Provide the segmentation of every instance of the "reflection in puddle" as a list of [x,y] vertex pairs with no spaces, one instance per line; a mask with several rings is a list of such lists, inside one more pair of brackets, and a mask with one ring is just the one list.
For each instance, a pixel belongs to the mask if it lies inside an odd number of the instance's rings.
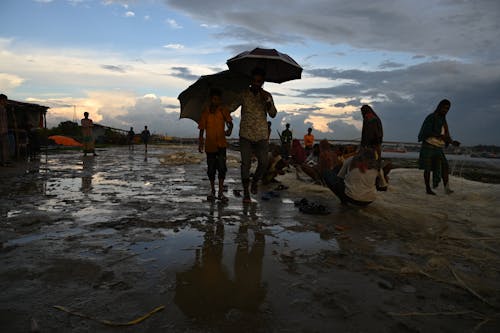
[[177,203],[200,203],[206,201],[206,197],[197,196],[181,197],[175,196],[171,196],[167,198],[169,201]]
[[245,311],[256,312],[265,298],[267,290],[262,281],[262,273],[265,242],[265,236],[261,233],[255,233],[253,244],[249,242],[248,226],[240,226],[238,230],[236,251],[233,264],[233,278],[223,261],[225,240],[224,223],[210,224],[205,233],[202,248],[195,251],[195,258],[193,266],[176,274],[176,286],[174,302],[187,316],[199,319],[208,320],[224,319],[230,309],[237,309]]
[[7,218],[15,217],[20,215],[24,212],[21,210],[12,210],[7,212]]
[[290,251],[300,250],[301,254],[312,254],[322,250],[339,251],[339,247],[338,242],[334,239],[324,240],[320,238],[320,234],[313,232],[304,232],[286,231],[279,234],[279,238],[284,241],[286,245]]

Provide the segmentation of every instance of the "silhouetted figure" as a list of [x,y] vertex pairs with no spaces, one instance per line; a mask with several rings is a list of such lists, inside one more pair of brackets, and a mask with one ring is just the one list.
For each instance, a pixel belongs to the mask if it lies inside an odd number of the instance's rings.
[[0,155],[0,159],[1,157],[0,164],[2,166],[6,166],[10,164],[9,151],[8,125],[8,120],[7,111],[6,107],[8,98],[5,94],[0,94],[0,150],[1,148]]
[[268,128],[268,143],[270,142],[270,138],[272,130],[271,128],[272,124],[271,121],[269,121],[267,122]]
[[83,148],[84,156],[86,156],[88,152],[93,154],[93,156],[97,156],[96,152],[95,154],[94,140],[92,132],[93,132],[93,121],[89,118],[89,114],[88,112],[84,112],[84,117],[81,121],[82,132],[83,140]]
[[[240,138],[241,168],[241,176],[244,194],[243,199],[243,203],[251,203],[250,192],[257,195],[258,189],[258,183],[262,178],[267,168],[268,158],[268,133],[267,116],[274,118],[277,112],[271,94],[262,88],[265,80],[265,71],[259,68],[255,68],[252,72],[252,80],[249,88],[240,94],[233,105],[229,106],[232,111],[241,105]],[[253,176],[250,189],[250,172],[252,155],[255,155],[258,163],[257,168]]]
[[[199,132],[199,153],[205,150],[207,159],[207,175],[210,181],[211,191],[207,198],[210,200],[215,200],[215,180],[216,172],[218,175],[218,199],[224,202],[228,201],[227,197],[223,194],[225,176],[227,171],[226,160],[226,154],[227,142],[226,137],[231,135],[233,126],[232,119],[227,108],[221,104],[222,100],[222,94],[220,90],[215,89],[210,92],[210,105],[203,111],[198,124]],[[206,131],[206,140],[203,138]],[[227,130],[224,129],[227,125]]]
[[145,153],[147,153],[148,149],[148,145],[150,138],[151,134],[150,133],[147,126],[145,126],[143,131],[141,133],[141,139],[145,147]]
[[383,129],[381,121],[377,114],[373,110],[369,105],[364,105],[361,107],[361,111],[363,118],[363,122],[361,142],[361,147],[366,148],[370,148],[374,150],[377,154],[377,159],[381,159],[381,147],[383,139]]
[[379,117],[369,105],[364,105],[361,107],[361,111],[363,118],[363,122],[361,142],[361,148],[368,148],[374,150],[376,154],[376,160],[379,161],[379,175],[377,179],[377,188],[381,191],[387,190],[388,185],[386,177],[381,168],[382,164],[381,154],[382,152],[383,132],[383,128],[382,123]]
[[280,139],[282,146],[283,159],[288,159],[290,155],[292,141],[293,137],[293,133],[290,129],[290,124],[287,123],[286,126],[285,130],[283,130],[280,136]]
[[307,155],[311,154],[313,147],[315,138],[313,134],[312,133],[312,128],[308,128],[307,133],[304,137],[303,139],[304,141],[304,147],[307,154]]
[[128,132],[127,137],[127,141],[129,150],[134,150],[134,141],[135,133],[132,126],[131,128],[130,126],[130,130]]
[[459,146],[460,143],[451,139],[446,119],[446,115],[451,107],[451,102],[446,99],[442,99],[439,103],[434,112],[427,116],[423,123],[418,136],[418,141],[422,142],[419,159],[419,168],[424,170],[424,180],[427,194],[435,195],[430,186],[430,173],[433,172],[433,186],[437,187],[442,177],[445,189],[445,193],[449,194],[453,193],[449,186],[449,166],[443,150],[444,147],[450,145]]

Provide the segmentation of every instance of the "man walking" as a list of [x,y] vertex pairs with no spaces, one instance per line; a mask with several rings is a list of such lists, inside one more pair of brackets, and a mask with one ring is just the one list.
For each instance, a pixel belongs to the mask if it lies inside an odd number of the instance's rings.
[[[265,80],[265,71],[260,68],[255,68],[252,72],[252,80],[249,88],[240,94],[234,104],[228,108],[232,111],[241,105],[241,116],[239,136],[240,140],[241,166],[241,176],[244,194],[243,203],[251,203],[250,192],[257,195],[258,189],[258,182],[262,177],[267,168],[268,158],[268,134],[267,115],[274,119],[277,112],[271,94],[262,88]],[[252,180],[250,180],[250,171],[252,154],[255,154],[258,164]]]

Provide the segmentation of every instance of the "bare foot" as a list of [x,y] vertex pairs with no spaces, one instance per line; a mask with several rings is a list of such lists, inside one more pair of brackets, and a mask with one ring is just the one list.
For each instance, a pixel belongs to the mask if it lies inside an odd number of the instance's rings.
[[432,195],[436,195],[435,191],[434,193],[430,188],[427,188],[426,191],[427,194]]
[[228,202],[228,198],[221,192],[219,192],[218,196],[218,200],[224,203],[227,202]]

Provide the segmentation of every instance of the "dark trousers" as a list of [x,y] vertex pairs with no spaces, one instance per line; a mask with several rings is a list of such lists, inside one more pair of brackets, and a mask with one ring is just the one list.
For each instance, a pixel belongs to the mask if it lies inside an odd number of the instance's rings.
[[327,185],[331,190],[340,200],[343,205],[349,203],[360,206],[365,206],[371,203],[371,201],[369,202],[364,201],[360,201],[353,199],[347,195],[346,196],[345,189],[345,184],[344,179],[339,177],[332,171],[327,171],[323,173],[323,179]]
[[256,182],[262,178],[264,174],[267,169],[268,159],[268,148],[269,144],[267,139],[254,142],[244,138],[240,137],[241,168],[241,178],[243,182],[248,181],[250,177],[251,160],[253,154],[256,156],[258,164],[255,172],[253,177],[253,181]]
[[207,160],[207,167],[208,165],[207,173],[209,180],[215,180],[216,173],[218,173],[218,179],[224,179],[227,171],[226,160],[226,148],[218,148],[217,152],[206,152]]

